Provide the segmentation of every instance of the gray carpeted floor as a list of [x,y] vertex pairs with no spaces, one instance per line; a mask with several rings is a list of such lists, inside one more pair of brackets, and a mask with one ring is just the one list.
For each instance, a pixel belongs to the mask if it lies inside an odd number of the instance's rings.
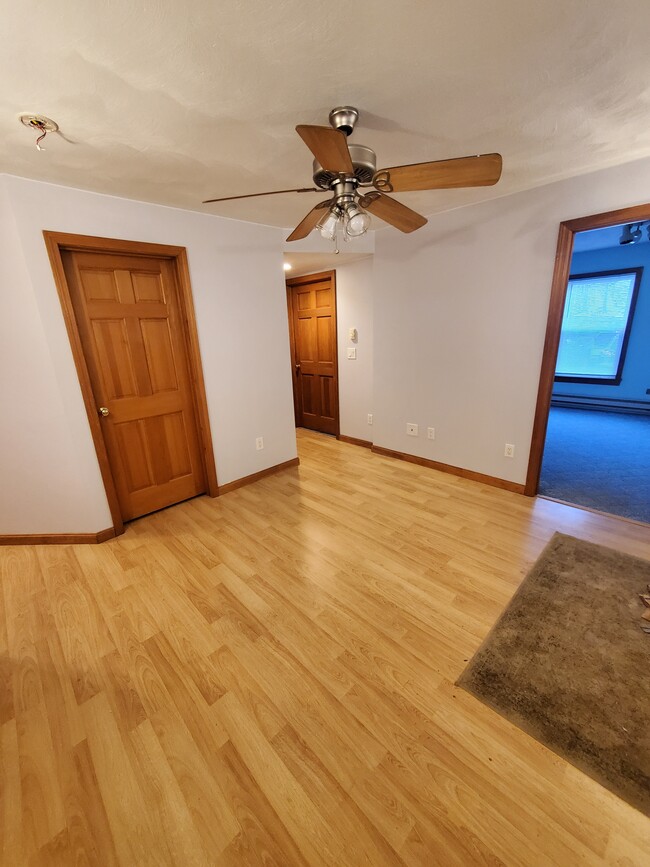
[[650,581],[650,562],[558,533],[554,536],[518,590],[513,599],[457,683],[622,798],[650,816],[650,636],[640,629],[645,608],[639,597]]
[[628,518],[650,523],[650,416],[645,416],[552,407],[550,413],[539,490],[540,494]]

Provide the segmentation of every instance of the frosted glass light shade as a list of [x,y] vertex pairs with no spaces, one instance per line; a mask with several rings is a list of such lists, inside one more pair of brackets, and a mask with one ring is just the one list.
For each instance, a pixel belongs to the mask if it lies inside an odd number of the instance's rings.
[[335,213],[330,211],[324,219],[319,224],[318,228],[322,237],[328,240],[332,240],[335,238],[339,219],[338,215]]
[[370,216],[365,212],[360,210],[348,217],[345,228],[347,234],[353,237],[357,237],[363,235],[368,229],[370,225]]

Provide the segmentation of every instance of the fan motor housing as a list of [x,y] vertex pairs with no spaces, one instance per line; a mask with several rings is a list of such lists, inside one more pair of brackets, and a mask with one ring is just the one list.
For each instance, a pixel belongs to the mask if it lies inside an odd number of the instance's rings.
[[[354,170],[354,176],[359,184],[370,184],[376,172],[376,154],[371,148],[358,144],[349,143],[348,147]],[[339,179],[340,175],[324,169],[316,159],[313,163],[313,180],[315,185],[325,190],[331,189],[332,182]]]

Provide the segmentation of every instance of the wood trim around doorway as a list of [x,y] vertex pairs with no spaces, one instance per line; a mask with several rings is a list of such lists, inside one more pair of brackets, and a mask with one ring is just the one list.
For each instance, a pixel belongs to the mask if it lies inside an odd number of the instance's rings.
[[218,496],[219,492],[198,339],[186,249],[184,247],[56,232],[45,230],[43,235],[60,301],[95,448],[113,522],[114,535],[124,532],[124,525],[104,439],[96,410],[89,371],[84,353],[64,268],[62,255],[63,251],[108,253],[147,256],[171,260],[174,266],[180,308],[184,327],[183,333],[190,370],[190,379],[208,495],[212,497]]
[[560,224],[542,361],[526,482],[524,488],[524,495],[535,496],[538,490],[558,353],[562,320],[571,265],[575,235],[580,232],[628,223],[650,221],[650,204],[645,204],[566,221]]

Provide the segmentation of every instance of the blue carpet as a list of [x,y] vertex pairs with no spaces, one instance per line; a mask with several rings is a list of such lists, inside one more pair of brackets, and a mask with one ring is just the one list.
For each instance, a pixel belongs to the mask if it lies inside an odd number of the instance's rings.
[[551,408],[539,489],[540,494],[583,506],[644,522],[650,523],[650,417],[577,409]]

